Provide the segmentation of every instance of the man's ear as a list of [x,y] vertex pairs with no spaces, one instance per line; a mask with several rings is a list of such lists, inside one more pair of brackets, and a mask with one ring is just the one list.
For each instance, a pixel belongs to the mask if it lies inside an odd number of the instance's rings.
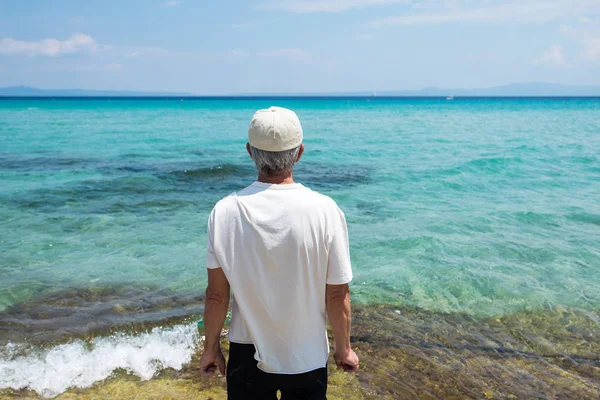
[[247,151],[251,158],[252,158],[251,148],[249,142],[247,142],[246,147]]
[[297,162],[299,161],[303,154],[304,150],[304,145],[303,142],[300,146],[300,147],[296,161]]

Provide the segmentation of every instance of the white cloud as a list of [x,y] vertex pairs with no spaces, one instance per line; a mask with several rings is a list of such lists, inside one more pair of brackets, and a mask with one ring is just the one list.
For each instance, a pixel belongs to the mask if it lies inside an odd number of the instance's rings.
[[231,54],[231,55],[239,57],[245,57],[249,55],[249,53],[245,51],[241,50],[240,50],[235,49],[230,52]]
[[174,7],[179,5],[183,3],[183,0],[169,0],[162,3],[162,5],[166,7]]
[[600,36],[598,37],[589,37],[584,40],[584,58],[588,60],[600,60]]
[[554,67],[568,67],[570,66],[565,59],[563,47],[559,45],[553,45],[547,50],[542,53],[539,57],[534,60],[534,64],[538,65]]
[[143,55],[144,55],[144,51],[140,50],[136,50],[136,51],[131,52],[127,54],[125,54],[125,57],[130,58],[137,58]]
[[153,56],[166,56],[174,54],[175,52],[167,49],[156,47],[118,47],[118,46],[114,49],[118,51],[114,54],[128,58],[152,57]]
[[560,33],[569,35],[573,30],[573,29],[570,25],[562,24],[559,27],[559,29]]
[[289,48],[285,49],[279,49],[260,52],[256,53],[257,56],[266,57],[283,57],[291,59],[300,60],[306,60],[310,59],[310,54],[304,50],[299,48]]
[[[98,46],[95,40],[91,37],[84,34],[78,33],[63,41],[55,39],[46,39],[36,42],[31,42],[15,40],[11,38],[0,39],[0,54],[11,55],[30,55],[28,56],[40,55],[52,57],[56,57],[69,54],[92,52],[98,50]],[[102,46],[102,49],[106,49],[106,46]]]
[[123,70],[123,68],[122,64],[117,63],[113,63],[105,66],[103,68],[104,71],[119,71]]
[[572,26],[566,25],[560,25],[560,33],[564,35],[579,51],[578,58],[583,61],[600,61],[600,24],[596,21],[584,17],[579,20],[580,24]]
[[103,71],[114,72],[123,70],[122,64],[116,63],[105,65],[82,65],[76,64],[71,66],[67,66],[59,68],[60,69],[70,71],[81,71],[86,72]]
[[403,3],[410,3],[412,0],[289,0],[285,1],[279,0],[271,0],[259,5],[259,8],[274,10],[279,10],[302,14],[309,13],[337,13],[358,8],[364,8],[372,6],[378,6]]
[[233,29],[246,29],[251,28],[255,25],[251,23],[234,23],[229,25],[229,27]]
[[457,5],[450,7],[443,11],[425,12],[414,14],[408,14],[389,17],[369,22],[370,26],[440,24],[457,23],[542,23],[568,16],[576,16],[593,7],[598,7],[598,0],[514,0],[506,2],[487,2],[488,6],[481,7],[473,6],[471,2],[457,2]]

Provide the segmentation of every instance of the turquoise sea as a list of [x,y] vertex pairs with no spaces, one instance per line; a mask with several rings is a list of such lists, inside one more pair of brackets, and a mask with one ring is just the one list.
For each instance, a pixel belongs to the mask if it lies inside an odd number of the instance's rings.
[[298,113],[304,129],[306,152],[295,171],[296,180],[337,200],[348,220],[355,277],[352,284],[353,302],[364,305],[386,305],[442,315],[461,315],[467,318],[500,318],[520,314],[575,310],[596,325],[600,319],[600,99],[553,98],[549,99],[334,99],[268,98],[234,99],[0,99],[0,379],[0,389],[31,389],[51,397],[73,386],[87,387],[122,368],[146,380],[167,366],[178,369],[189,360],[199,340],[194,323],[185,317],[200,315],[206,278],[204,267],[207,216],[217,200],[255,180],[255,169],[245,150],[247,126],[255,110],[273,105],[291,108]]

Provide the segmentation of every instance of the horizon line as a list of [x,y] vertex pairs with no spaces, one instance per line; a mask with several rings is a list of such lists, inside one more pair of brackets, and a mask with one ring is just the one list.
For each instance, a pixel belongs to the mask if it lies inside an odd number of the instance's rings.
[[162,99],[169,100],[191,99],[192,100],[215,99],[270,99],[274,98],[293,99],[363,99],[367,100],[386,99],[442,99],[450,101],[460,99],[573,99],[600,99],[600,94],[596,95],[563,95],[559,94],[539,95],[453,95],[451,100],[445,95],[342,95],[328,94],[324,95],[302,94],[276,94],[254,95],[197,95],[193,94],[173,95],[60,95],[4,95],[0,94],[0,99],[151,99],[158,100]]

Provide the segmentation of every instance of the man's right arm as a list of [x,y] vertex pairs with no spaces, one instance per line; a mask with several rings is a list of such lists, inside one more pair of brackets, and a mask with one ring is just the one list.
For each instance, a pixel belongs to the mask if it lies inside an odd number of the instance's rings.
[[326,302],[327,312],[334,336],[334,359],[338,368],[343,369],[344,371],[353,373],[358,370],[359,363],[357,355],[351,348],[350,340],[351,320],[350,292],[348,284],[332,285],[326,284]]

